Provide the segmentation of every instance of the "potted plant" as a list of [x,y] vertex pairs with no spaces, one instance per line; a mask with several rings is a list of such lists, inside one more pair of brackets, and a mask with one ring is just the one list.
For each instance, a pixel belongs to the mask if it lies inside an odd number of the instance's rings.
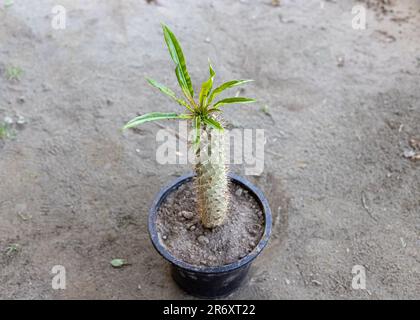
[[195,154],[194,173],[188,174],[177,179],[159,192],[152,205],[149,215],[149,230],[152,242],[159,253],[173,265],[172,274],[175,281],[187,292],[200,297],[216,297],[225,296],[240,286],[248,272],[249,266],[266,245],[271,231],[271,214],[268,202],[260,190],[244,178],[228,173],[225,162],[224,131],[221,121],[222,107],[229,104],[254,102],[254,99],[239,97],[226,98],[216,101],[216,97],[225,90],[248,82],[251,80],[231,80],[213,89],[215,73],[209,61],[209,78],[202,85],[198,97],[194,97],[194,91],[181,47],[176,37],[168,27],[163,25],[164,38],[171,57],[176,66],[175,73],[184,98],[177,97],[173,91],[152,79],[146,79],[149,83],[167,95],[185,109],[183,113],[172,113],[152,112],[134,118],[125,125],[124,129],[135,127],[146,122],[165,119],[177,119],[189,121],[193,137],[191,145]]

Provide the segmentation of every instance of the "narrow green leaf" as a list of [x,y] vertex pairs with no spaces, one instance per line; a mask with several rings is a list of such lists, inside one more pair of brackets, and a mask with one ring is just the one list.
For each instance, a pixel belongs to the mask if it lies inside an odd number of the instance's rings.
[[149,82],[148,83],[157,88],[164,93],[171,97],[176,99],[175,93],[170,89],[154,80],[149,78],[147,78],[145,79]]
[[219,112],[223,111],[217,108],[211,108],[209,109],[208,109],[207,113],[209,114],[215,112]]
[[187,86],[189,95],[192,97],[194,96],[194,93],[191,80],[186,66],[185,58],[180,45],[177,39],[170,29],[166,25],[162,25],[164,34],[165,41],[172,59],[178,67],[178,65],[180,70],[176,71],[178,80],[181,86],[185,85]]
[[214,79],[215,73],[209,61],[209,70],[210,76],[207,81],[205,81],[202,85],[199,97],[199,102],[201,107],[204,107],[207,101],[207,97],[211,90],[213,85],[213,81]]
[[123,128],[123,130],[134,127],[146,122],[159,120],[168,119],[187,119],[191,117],[190,115],[183,114],[179,115],[175,113],[171,113],[151,112],[153,113],[148,113],[138,117],[134,118],[127,123]]
[[216,74],[212,67],[210,60],[209,58],[208,60],[209,66],[209,70],[210,76],[214,77]]
[[222,126],[219,122],[212,118],[205,117],[204,119],[203,117],[203,122],[210,126],[210,127],[214,129],[223,131],[224,130]]
[[188,86],[181,68],[180,69],[180,65],[177,65],[175,69],[175,72],[179,85],[185,96],[189,100],[193,99],[192,98],[188,88]]
[[146,78],[149,84],[157,88],[162,92],[172,98],[179,104],[185,107],[191,111],[192,111],[191,107],[189,106],[187,102],[181,99],[177,98],[175,94],[172,90],[165,86],[152,79]]
[[221,92],[225,90],[242,84],[253,81],[254,80],[233,80],[224,83],[215,89],[214,90],[211,94],[208,100],[208,104],[210,104],[216,96],[220,94]]
[[225,104],[245,103],[251,103],[257,101],[254,99],[242,97],[233,97],[231,98],[226,98],[221,100],[214,104],[214,108],[216,108]]

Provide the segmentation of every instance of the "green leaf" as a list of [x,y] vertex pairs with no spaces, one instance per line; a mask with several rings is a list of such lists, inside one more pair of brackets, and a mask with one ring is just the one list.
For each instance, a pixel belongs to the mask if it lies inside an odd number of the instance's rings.
[[208,104],[210,104],[216,96],[220,94],[221,92],[225,90],[242,84],[253,81],[254,80],[233,80],[224,83],[215,89],[211,94],[208,100]]
[[172,98],[179,104],[185,107],[191,111],[192,111],[191,107],[189,106],[187,102],[181,99],[177,98],[175,94],[172,90],[152,79],[146,78],[149,84],[157,88],[162,92]]
[[212,118],[205,117],[204,119],[203,117],[203,122],[210,126],[211,128],[222,131],[224,130],[222,126],[219,122]]
[[153,113],[148,113],[138,117],[134,118],[127,123],[123,128],[123,130],[134,127],[146,122],[159,120],[168,119],[189,119],[193,117],[191,115],[183,114],[179,115],[175,113],[171,113],[151,112]]
[[182,88],[186,85],[187,91],[192,98],[194,93],[191,80],[189,74],[187,70],[185,59],[180,45],[177,39],[170,29],[166,25],[162,25],[164,34],[165,41],[172,59],[177,66],[176,70],[176,74]]
[[187,99],[191,101],[192,99],[191,95],[189,91],[187,83],[180,67],[180,65],[177,65],[175,69],[175,73],[179,84],[184,94],[187,98]]
[[223,111],[217,108],[211,108],[209,109],[208,109],[207,113],[209,114],[215,112],[221,112]]
[[110,262],[111,264],[114,268],[120,268],[124,266],[124,265],[128,265],[127,261],[124,259],[114,259]]
[[204,105],[207,99],[207,97],[212,88],[213,84],[213,80],[215,75],[215,73],[209,61],[209,70],[210,76],[208,80],[203,83],[201,89],[199,97],[199,103],[201,107],[204,107]]
[[225,104],[245,103],[251,103],[257,101],[254,99],[242,97],[233,97],[231,98],[226,98],[221,100],[214,104],[214,108],[216,108]]

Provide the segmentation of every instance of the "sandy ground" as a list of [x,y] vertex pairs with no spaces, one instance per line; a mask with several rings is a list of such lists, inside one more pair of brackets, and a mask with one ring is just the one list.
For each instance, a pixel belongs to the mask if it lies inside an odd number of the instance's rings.
[[[168,266],[152,247],[147,232],[147,212],[152,199],[161,186],[190,168],[183,165],[160,165],[155,161],[157,125],[148,125],[135,132],[121,134],[119,127],[137,113],[155,110],[168,111],[176,107],[168,99],[149,87],[143,77],[148,75],[176,89],[173,67],[163,42],[160,22],[168,23],[181,40],[192,77],[199,85],[207,76],[207,57],[211,58],[219,81],[235,78],[254,78],[256,83],[247,86],[244,94],[260,99],[255,106],[227,108],[225,118],[232,126],[266,129],[265,171],[260,177],[248,177],[260,186],[268,196],[275,218],[274,232],[269,246],[253,265],[248,283],[230,298],[271,299],[378,299],[420,298],[420,161],[414,162],[402,156],[409,153],[409,138],[420,138],[420,3],[415,0],[395,1],[381,9],[371,0],[367,14],[367,30],[355,30],[351,28],[353,0],[333,1],[283,0],[279,7],[272,6],[269,0],[185,1],[158,0],[157,4],[139,0],[117,1],[59,1],[67,10],[67,29],[55,31],[51,26],[53,1],[16,1],[12,6],[0,8],[0,121],[24,117],[25,124],[12,126],[9,137],[0,141],[0,298],[43,299],[93,298],[144,299],[189,298],[170,279]],[[53,290],[51,269],[55,264],[66,267],[67,290]],[[366,267],[366,290],[352,290],[353,265]],[[120,269],[113,269],[108,261],[121,257],[132,264]],[[22,69],[20,80],[6,78],[11,65]],[[267,104],[270,115],[260,111]],[[244,172],[240,166],[233,171]]]

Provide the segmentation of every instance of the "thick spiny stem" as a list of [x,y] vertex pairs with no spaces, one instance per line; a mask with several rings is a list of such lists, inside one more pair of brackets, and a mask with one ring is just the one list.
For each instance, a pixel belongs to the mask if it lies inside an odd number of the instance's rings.
[[229,200],[228,197],[228,182],[225,162],[224,135],[207,127],[203,127],[201,135],[200,146],[196,153],[197,159],[195,169],[197,176],[196,182],[198,202],[198,210],[200,214],[203,225],[207,228],[213,228],[222,224],[226,218]]

